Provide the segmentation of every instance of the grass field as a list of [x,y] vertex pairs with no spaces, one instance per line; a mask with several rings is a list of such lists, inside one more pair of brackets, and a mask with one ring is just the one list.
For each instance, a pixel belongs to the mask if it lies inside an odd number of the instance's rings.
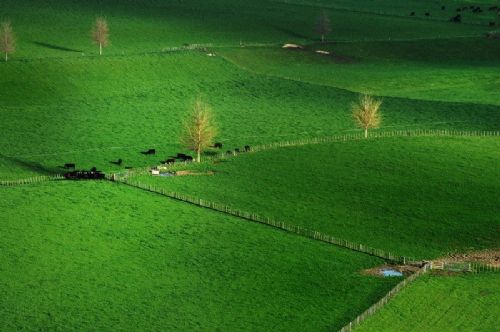
[[[122,158],[127,166],[154,164],[180,149],[178,142],[180,122],[194,99],[201,95],[213,108],[220,127],[219,140],[232,147],[307,136],[320,136],[355,130],[349,112],[358,91],[367,91],[400,98],[384,97],[384,129],[448,128],[453,129],[495,130],[500,123],[498,89],[498,42],[480,37],[489,28],[478,24],[453,24],[432,19],[424,20],[366,13],[354,10],[332,11],[336,39],[346,42],[324,46],[356,62],[340,64],[309,52],[293,53],[282,51],[279,46],[286,41],[314,43],[313,22],[322,8],[315,6],[290,5],[271,1],[251,3],[220,1],[211,2],[191,1],[162,3],[157,1],[97,2],[56,1],[32,2],[9,0],[1,3],[2,15],[11,19],[18,38],[18,49],[10,63],[0,63],[0,110],[2,114],[0,144],[0,178],[13,178],[32,174],[62,172],[58,167],[67,162],[74,162],[81,168],[97,167],[106,170],[117,170],[109,161]],[[112,44],[101,59],[90,55],[97,50],[90,44],[89,31],[94,16],[105,13],[110,23]],[[206,52],[190,51],[159,53],[165,47],[208,42],[224,57],[207,58]],[[162,155],[156,161],[142,157],[138,151],[156,147]],[[241,42],[274,43],[272,47],[234,48]],[[403,41],[375,42],[384,36]],[[25,171],[18,174],[16,165]],[[242,13],[239,17],[227,12]],[[199,25],[202,16],[206,25]],[[464,35],[476,38],[455,38]]]
[[[0,181],[61,173],[65,163],[76,163],[78,169],[98,168],[107,172],[155,165],[177,152],[187,152],[179,143],[181,121],[199,96],[213,108],[224,150],[250,145],[357,132],[351,116],[351,105],[362,91],[383,97],[381,130],[427,129],[500,130],[500,43],[484,35],[496,31],[500,22],[496,12],[486,10],[492,3],[478,1],[382,0],[257,0],[253,1],[203,0],[1,0],[0,21],[11,20],[18,44],[8,63],[0,62]],[[0,330],[317,330],[337,330],[380,298],[399,280],[364,276],[358,271],[385,263],[380,260],[116,184],[55,182],[0,189]],[[346,239],[415,258],[429,258],[468,249],[498,248],[500,184],[496,167],[500,159],[498,138],[415,138],[411,137],[352,142],[282,149],[242,155],[224,162],[192,167],[216,171],[214,176],[163,178],[139,177],[141,181],[279,219]],[[429,323],[441,327],[488,330],[493,320],[466,319],[454,296],[437,307]],[[436,275],[422,279],[427,291],[415,284],[418,299],[433,291],[444,292],[462,287],[485,290],[489,275],[448,279],[445,286]],[[110,26],[111,43],[100,58],[90,40],[90,27],[97,16],[105,16]],[[332,32],[323,45],[313,27],[322,10],[331,18]],[[486,9],[481,13],[462,12],[462,24],[449,23],[457,8],[474,4]],[[381,329],[398,315],[390,310],[365,326]],[[304,45],[304,51],[283,50],[284,42]],[[487,297],[476,309],[488,313],[482,306],[498,299]],[[140,151],[156,148],[156,156],[144,156]],[[318,49],[331,52],[330,57],[314,53]],[[401,300],[398,311],[412,303]],[[121,167],[110,163],[122,158]],[[416,312],[425,312],[425,302]]]
[[500,158],[498,138],[468,138],[413,137],[409,138],[391,138],[278,149],[240,155],[217,164],[209,164],[202,167],[217,172],[212,176],[162,177],[141,176],[141,181],[231,206],[245,211],[257,213],[355,242],[407,256],[421,258],[431,258],[450,252],[493,247],[499,243],[500,225],[498,201],[499,184],[496,163]]
[[398,280],[364,276],[358,271],[383,263],[378,259],[288,234],[153,195],[109,183],[59,183],[0,189],[1,224],[0,251],[0,311],[2,315],[0,329],[4,331],[44,329],[53,330],[154,330],[176,329],[189,330],[326,330],[340,327],[366,306],[387,291]]
[[462,275],[452,277],[436,275],[428,275],[420,278],[401,292],[395,299],[378,313],[370,318],[359,327],[355,331],[479,331],[498,331],[498,304],[500,300],[499,274],[490,274]]

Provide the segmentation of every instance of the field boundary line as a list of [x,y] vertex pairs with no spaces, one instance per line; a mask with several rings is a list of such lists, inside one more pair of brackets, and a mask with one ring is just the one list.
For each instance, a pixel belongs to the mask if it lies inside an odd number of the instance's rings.
[[[357,141],[373,140],[382,138],[403,137],[500,137],[500,131],[486,131],[454,130],[422,129],[410,129],[406,130],[386,131],[370,131],[367,139],[362,132],[358,133],[342,134],[330,136],[306,138],[302,139],[283,141],[253,146],[248,152],[242,151],[238,153],[233,151],[229,154],[224,152],[219,153],[213,156],[204,157],[201,163],[208,163],[236,157],[242,154],[254,153],[264,151],[289,147],[293,147],[324,144]],[[128,170],[114,174],[126,177],[132,175],[149,171],[152,166],[147,166]],[[175,170],[189,165],[191,162],[179,162],[169,165],[160,166],[160,169],[166,171]]]
[[353,320],[339,330],[337,332],[350,332],[356,327],[369,317],[373,315],[384,306],[403,289],[409,284],[416,280],[420,276],[427,272],[429,269],[429,263],[424,263],[422,267],[418,271],[406,278],[389,291],[386,295],[367,309]]
[[463,272],[480,273],[487,272],[500,273],[500,266],[495,266],[485,263],[471,261],[457,262],[449,262],[445,261],[437,262],[433,262],[431,261],[429,265],[429,269],[434,270],[438,270],[456,272]]
[[28,178],[12,180],[0,180],[0,186],[17,186],[21,185],[37,183],[46,182],[51,181],[62,180],[65,178],[61,175],[57,174],[58,175],[44,176],[37,176]]
[[346,240],[336,238],[326,234],[299,226],[293,225],[254,213],[247,212],[231,208],[230,206],[191,196],[172,191],[168,191],[163,188],[158,188],[152,185],[130,180],[125,177],[121,178],[115,174],[106,177],[108,180],[137,188],[201,207],[205,208],[250,221],[266,225],[297,235],[327,243],[380,258],[394,263],[409,264],[421,264],[414,259],[403,256],[398,256],[386,251]]

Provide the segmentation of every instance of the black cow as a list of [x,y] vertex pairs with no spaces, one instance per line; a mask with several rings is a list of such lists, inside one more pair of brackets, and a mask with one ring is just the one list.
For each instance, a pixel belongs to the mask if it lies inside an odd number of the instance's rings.
[[236,148],[234,149],[235,153],[240,153],[240,149],[238,148]]
[[116,161],[111,161],[110,163],[120,166],[122,164],[122,160],[121,158]]
[[247,144],[244,148],[245,152],[249,152],[251,149],[252,148],[248,145]]
[[174,158],[179,159],[180,159],[184,160],[187,156],[186,154],[182,153],[177,153],[177,156]]
[[175,159],[173,158],[169,158],[171,159],[168,159],[164,162],[167,164],[174,164],[175,163]]
[[149,150],[141,152],[142,154],[147,155],[152,155],[156,154],[156,150],[154,149],[149,149]]
[[462,19],[462,16],[459,14],[456,15],[449,20],[455,23],[461,23]]
[[233,151],[228,150],[227,149],[226,154],[233,154]]
[[489,22],[489,26],[492,27],[496,25],[496,23],[494,22]]
[[430,16],[430,14],[431,13],[427,12],[426,11],[425,16]]
[[221,149],[223,146],[223,144],[219,142],[216,142],[213,147],[216,148],[217,148]]
[[411,16],[415,16],[415,12],[411,12],[410,15]]
[[69,169],[74,169],[76,167],[75,163],[66,163],[64,166],[64,168]]
[[185,159],[183,160],[187,162],[192,162],[193,161],[193,157],[188,155],[187,155]]
[[441,7],[442,10],[446,10],[446,7],[444,6]]
[[76,171],[68,172],[64,174],[64,177],[69,180],[97,180],[104,179],[106,175],[99,171],[94,171],[90,170],[92,171]]

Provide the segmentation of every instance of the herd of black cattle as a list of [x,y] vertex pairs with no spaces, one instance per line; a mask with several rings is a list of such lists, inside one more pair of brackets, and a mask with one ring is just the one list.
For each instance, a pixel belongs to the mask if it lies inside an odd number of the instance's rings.
[[[456,12],[461,13],[467,11],[469,11],[475,14],[480,13],[484,12],[483,11],[480,6],[476,6],[472,5],[468,6],[456,8]],[[461,14],[457,14],[450,18],[451,23],[452,22],[457,23],[461,23],[462,21],[462,16]],[[496,11],[500,16],[500,7],[498,6],[492,6],[487,9],[490,11]],[[490,23],[489,21],[489,26],[496,26],[495,22],[491,21]],[[427,16],[431,16],[431,12],[425,12],[424,15]],[[415,16],[417,12],[412,12],[411,11],[410,16]],[[440,10],[446,10],[446,6],[442,6]]]
[[[89,170],[75,170],[76,166],[75,163],[66,163],[63,168],[69,171],[64,174],[65,178],[69,180],[97,180],[105,178],[105,174],[101,171],[98,171],[95,166]],[[165,160],[160,162],[162,164],[173,165],[176,161],[185,162],[193,162],[193,157],[189,155],[182,153],[177,153],[177,156],[172,156]],[[251,151],[251,147],[249,145],[245,145],[243,149],[236,148],[236,149],[224,152],[229,155],[233,155],[238,153]],[[156,155],[156,149],[149,149],[145,151],[141,151],[141,154],[148,155]],[[121,158],[116,161],[111,161],[110,163],[121,166],[123,162]],[[211,147],[221,149],[223,148],[223,144],[218,142]],[[124,167],[128,169],[132,167],[130,167]]]

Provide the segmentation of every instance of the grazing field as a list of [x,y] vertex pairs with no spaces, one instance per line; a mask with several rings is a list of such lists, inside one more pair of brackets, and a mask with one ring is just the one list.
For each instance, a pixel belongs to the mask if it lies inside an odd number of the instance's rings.
[[[196,96],[201,95],[213,108],[220,128],[219,139],[229,147],[245,144],[262,143],[307,136],[325,136],[337,132],[354,129],[350,114],[350,103],[357,99],[357,94],[343,90],[245,73],[220,58],[209,58],[202,52],[95,59],[39,60],[22,63],[2,64],[0,81],[6,88],[1,91],[0,108],[2,113],[0,151],[3,166],[18,163],[23,167],[28,164],[40,164],[34,171],[61,172],[58,167],[67,162],[75,162],[80,168],[96,166],[105,170],[117,170],[110,162],[119,158],[124,159],[124,166],[137,166],[157,163],[180,149],[178,141],[181,121]],[[497,128],[500,118],[497,106],[431,102],[392,98],[385,98],[383,129],[409,128],[444,128],[489,130]],[[145,157],[138,152],[155,146],[161,156]],[[1,168],[2,177],[17,177],[16,169]]]
[[[492,2],[473,1],[389,0],[87,0],[1,0],[0,5],[0,34],[4,35],[4,21],[12,22],[16,50],[0,63],[0,182],[68,172],[64,165],[76,163],[76,169],[97,168],[108,173],[155,166],[179,153],[194,154],[179,143],[182,122],[198,98],[212,107],[223,151],[255,145],[359,132],[352,118],[352,105],[363,92],[383,98],[381,131],[437,129],[476,131],[500,131],[500,72],[499,13]],[[401,279],[370,277],[359,271],[388,263],[379,259],[110,182],[56,181],[13,187],[0,186],[0,330],[178,330],[327,331],[339,329],[379,299]],[[471,249],[498,248],[500,229],[498,164],[500,160],[499,137],[402,137],[288,148],[245,154],[219,162],[188,166],[189,171],[214,172],[213,176],[153,177],[136,172],[135,180],[274,218],[343,239],[422,260]],[[415,318],[427,311],[429,301],[438,303],[427,321],[414,323],[417,330],[446,329],[492,330],[495,321],[481,318],[495,308],[499,298],[483,292],[496,275],[450,277],[426,276],[364,329],[401,329],[400,313],[407,316],[416,298]],[[100,57],[90,38],[92,25],[99,15],[109,24],[110,42]],[[331,21],[331,32],[322,44],[317,22],[321,14]],[[472,300],[462,307],[454,291],[463,288]],[[285,43],[299,44],[300,50],[283,49]],[[203,157],[222,152],[209,147]],[[444,300],[430,295],[453,293]],[[459,12],[462,23],[449,22]],[[6,38],[0,38],[0,50],[5,49]]]
[[245,154],[213,164],[201,165],[203,169],[216,171],[214,176],[154,177],[147,175],[141,177],[141,181],[223,204],[249,212],[253,212],[355,242],[403,255],[418,258],[431,258],[450,252],[493,247],[499,244],[500,226],[498,196],[500,191],[497,167],[500,147],[498,138],[478,137],[412,137],[408,138],[389,138],[288,148]]
[[405,289],[376,315],[371,317],[355,330],[360,332],[369,331],[493,331],[498,330],[498,304],[500,300],[500,275],[496,273],[448,276],[434,275],[428,275],[420,278]]
[[350,320],[369,303],[382,296],[399,278],[380,278],[361,275],[360,270],[382,264],[381,260],[264,227],[111,183],[75,183],[59,182],[47,185],[24,186],[16,188],[0,188],[1,229],[0,246],[0,294],[1,330],[86,330],[91,329],[180,330],[325,330],[338,328]]
[[[305,50],[298,51],[267,47],[258,49],[238,48],[223,50],[223,54],[234,63],[248,70],[273,76],[282,77],[361,92],[369,92],[380,95],[416,99],[467,103],[469,110],[477,108],[476,104],[488,104],[500,106],[500,99],[498,93],[500,89],[499,66],[500,43],[496,40],[487,39],[482,36],[467,38],[445,38],[416,40],[352,41],[307,45]],[[329,51],[330,55],[317,54],[316,50]],[[427,121],[420,124],[427,125]]]

